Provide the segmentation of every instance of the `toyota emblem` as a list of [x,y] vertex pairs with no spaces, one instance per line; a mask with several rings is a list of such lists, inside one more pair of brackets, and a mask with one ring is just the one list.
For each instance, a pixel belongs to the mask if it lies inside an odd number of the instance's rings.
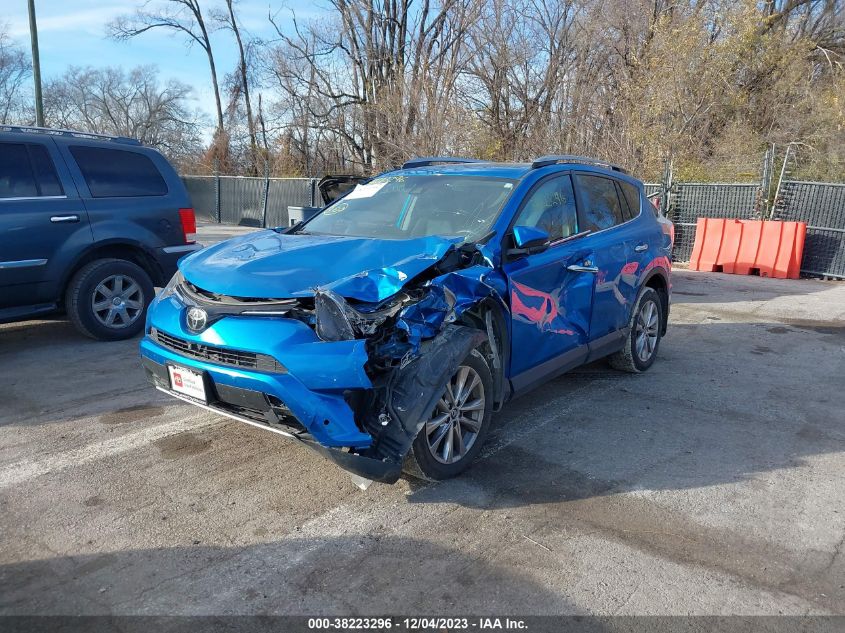
[[195,307],[191,307],[187,310],[186,317],[186,321],[188,329],[195,332],[201,331],[207,326],[208,316],[206,311],[201,308]]

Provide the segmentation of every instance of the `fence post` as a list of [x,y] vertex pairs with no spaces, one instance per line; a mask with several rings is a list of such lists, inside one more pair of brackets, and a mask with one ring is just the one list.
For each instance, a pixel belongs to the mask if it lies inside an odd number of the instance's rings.
[[265,160],[264,169],[264,186],[263,190],[262,213],[262,227],[267,229],[267,212],[268,202],[269,186],[270,182],[269,177],[269,165]]
[[664,168],[661,183],[663,191],[661,197],[661,212],[668,217],[669,215],[670,204],[669,198],[671,194],[671,189],[673,185],[672,162],[671,156],[668,156],[664,161]]
[[215,157],[213,174],[214,176],[215,210],[215,217],[218,224],[222,223],[221,216],[221,205],[220,184],[219,163]]
[[786,202],[783,198],[782,193],[783,184],[790,174],[791,168],[790,162],[795,159],[795,143],[791,142],[787,145],[781,170],[772,204],[771,211],[768,219],[773,220],[778,209],[778,206],[782,208],[786,206]]

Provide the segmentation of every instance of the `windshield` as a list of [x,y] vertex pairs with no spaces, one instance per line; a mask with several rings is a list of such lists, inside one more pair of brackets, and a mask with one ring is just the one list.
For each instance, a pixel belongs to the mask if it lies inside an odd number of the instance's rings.
[[301,231],[314,234],[326,234],[387,239],[405,239],[429,236],[463,237],[467,241],[475,241],[487,234],[514,187],[514,180],[475,176],[431,175],[391,175],[377,178],[364,185],[359,185],[345,197],[327,207],[304,226]]

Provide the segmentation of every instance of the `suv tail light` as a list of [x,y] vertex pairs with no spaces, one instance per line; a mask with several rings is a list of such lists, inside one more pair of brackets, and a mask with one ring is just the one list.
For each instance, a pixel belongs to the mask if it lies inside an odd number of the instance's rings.
[[179,213],[184,239],[185,243],[194,243],[196,236],[196,222],[194,208],[184,208],[179,209]]

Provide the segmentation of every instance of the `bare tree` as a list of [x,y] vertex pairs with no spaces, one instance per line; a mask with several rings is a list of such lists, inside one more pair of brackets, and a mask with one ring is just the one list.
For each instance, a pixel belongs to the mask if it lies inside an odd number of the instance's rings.
[[276,25],[280,43],[272,57],[275,64],[271,70],[275,84],[292,101],[300,99],[307,111],[301,122],[325,130],[330,129],[334,138],[343,142],[355,162],[368,168],[393,165],[421,142],[437,146],[436,138],[420,136],[422,129],[430,131],[436,126],[426,125],[426,117],[437,115],[437,110],[454,102],[457,70],[476,0],[374,0],[330,0],[335,18],[328,24],[294,22],[294,35]]
[[200,152],[202,146],[200,131],[202,121],[198,113],[189,109],[186,103],[191,94],[191,87],[174,80],[159,83],[158,72],[154,67],[147,66],[133,69],[127,73],[118,68],[84,68],[72,67],[63,75],[48,82],[45,92],[46,119],[53,126],[136,138],[146,145],[156,147],[177,162]]
[[330,0],[325,18],[276,25],[278,40],[263,59],[265,86],[275,97],[263,125],[279,165],[299,173],[348,165],[365,171],[388,167],[413,154],[464,153],[498,159],[525,159],[544,152],[583,153],[622,162],[644,177],[658,177],[664,155],[674,152],[681,176],[695,178],[755,176],[766,143],[802,142],[816,173],[842,173],[845,156],[845,67],[845,3],[841,0],[441,0]]
[[126,40],[140,35],[154,29],[169,30],[184,35],[189,45],[196,43],[205,51],[208,61],[216,106],[217,122],[216,135],[224,134],[224,120],[215,60],[209,35],[209,31],[198,0],[162,0],[158,2],[146,1],[134,14],[121,16],[108,25],[110,35],[119,40]]
[[23,123],[29,123],[32,119],[29,108],[24,101],[26,96],[25,83],[31,74],[29,59],[22,49],[14,45],[5,30],[0,30],[0,124]]
[[471,31],[470,40],[472,48],[471,60],[466,69],[467,80],[463,94],[469,106],[477,115],[490,135],[485,152],[492,158],[509,159],[528,158],[527,153],[536,153],[538,141],[557,123],[554,119],[567,114],[559,109],[563,104],[560,98],[565,77],[575,61],[574,28],[575,9],[571,0],[487,0],[481,18]]
[[249,66],[247,54],[240,27],[236,16],[234,0],[225,0],[226,10],[213,11],[212,15],[216,22],[233,34],[238,50],[237,82],[234,83],[233,98],[237,100],[242,97],[244,102],[250,149],[249,156],[249,168],[252,173],[257,174],[258,164],[258,146],[256,128],[250,95],[250,87]]

